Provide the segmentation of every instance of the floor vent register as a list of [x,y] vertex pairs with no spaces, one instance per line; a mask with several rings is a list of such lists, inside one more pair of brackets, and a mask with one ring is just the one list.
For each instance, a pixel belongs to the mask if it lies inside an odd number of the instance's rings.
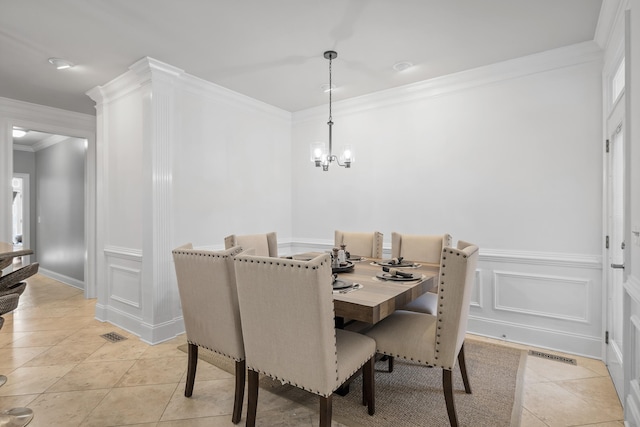
[[113,332],[109,332],[100,336],[108,341],[113,343],[121,341],[128,339],[127,338],[117,333]]
[[533,350],[529,350],[528,355],[543,358],[550,360],[556,361],[573,365],[577,365],[577,363],[576,359],[569,358],[552,354],[537,351]]

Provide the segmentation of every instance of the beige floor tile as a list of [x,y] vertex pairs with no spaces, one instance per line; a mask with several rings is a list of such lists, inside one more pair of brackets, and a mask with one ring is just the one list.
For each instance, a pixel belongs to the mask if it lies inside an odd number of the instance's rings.
[[7,348],[0,349],[0,372],[5,372],[19,367],[51,348],[52,347],[44,346],[43,347]]
[[104,344],[110,342],[101,335],[114,332],[128,339],[134,338],[137,340],[133,335],[120,330],[120,329],[109,324],[101,324],[97,325],[89,325],[81,329],[74,331],[64,340],[59,344],[65,345],[77,343],[95,342]]
[[76,365],[58,365],[54,366],[32,367],[25,367],[19,368],[7,375],[8,379],[7,383],[0,387],[0,396],[23,395],[27,394],[42,393],[68,373]]
[[40,396],[39,394],[25,394],[27,395],[4,396],[0,396],[0,410],[6,410],[11,408],[20,407],[28,407],[30,404],[32,402]]
[[14,319],[12,327],[13,331],[21,332],[40,331],[64,330],[66,329],[77,330],[92,322],[94,320],[83,317],[67,317],[63,318],[38,318],[18,319]]
[[130,424],[153,423],[159,421],[165,408],[176,388],[176,384],[142,386],[111,389],[101,402],[89,415],[83,422],[83,426],[88,427],[116,426]]
[[523,403],[523,407],[549,426],[568,426],[617,420],[619,412],[617,407],[612,407],[602,402],[589,401],[579,397],[555,383],[536,383],[525,388]]
[[116,385],[116,387],[125,387],[141,385],[158,384],[166,384],[171,383],[175,384],[179,382],[186,370],[186,364],[183,357],[174,357],[170,358],[158,358],[138,359],[125,374]]
[[595,405],[604,405],[614,411],[617,407],[618,413],[617,419],[623,418],[623,409],[610,378],[606,377],[591,378],[578,380],[572,380],[557,382],[558,385],[584,400]]
[[546,424],[526,409],[523,408],[520,423],[521,421],[520,427],[548,427]]
[[[184,383],[179,384],[168,405],[160,421],[178,420],[181,419],[207,417],[223,415],[228,415],[230,420],[233,407],[234,395],[234,378],[227,379],[204,381],[197,381],[192,396],[188,398],[184,396]],[[242,409],[246,412],[246,393],[245,396],[245,404]]]
[[4,347],[8,345],[11,345],[29,333],[9,332],[3,327],[0,333],[0,348]]
[[578,426],[571,426],[574,427],[623,427],[625,426],[624,421],[613,421],[609,422],[592,424],[586,424]]
[[50,307],[43,307],[32,306],[28,307],[23,307],[16,309],[13,313],[14,319],[47,318],[61,318],[69,315],[78,316],[77,310],[72,307],[58,307],[54,306]]
[[135,362],[135,360],[127,360],[123,361],[90,362],[82,363],[77,365],[57,382],[46,391],[48,392],[75,391],[97,389],[108,389],[114,387],[131,367]]
[[140,358],[153,358],[176,357],[180,357],[184,358],[186,365],[187,354],[177,348],[180,345],[186,343],[186,340],[182,341],[183,340],[178,341],[174,339],[169,342],[155,345],[150,347],[142,354]]
[[600,376],[592,370],[579,365],[574,365],[533,356],[528,356],[527,360],[526,369],[543,378],[546,378],[550,381],[560,381],[574,379],[590,378]]
[[63,426],[67,427],[80,426],[85,417],[100,403],[109,391],[108,389],[103,389],[99,390],[94,390],[78,391],[55,393],[44,393],[28,406],[34,411],[34,417],[29,426],[32,427],[40,427]]
[[98,361],[121,360],[136,360],[146,351],[149,345],[140,341],[137,339],[130,339],[113,343],[107,342],[107,344],[103,346],[86,359],[88,361]]
[[[227,427],[236,426],[231,421],[231,415],[221,415],[221,416],[197,418],[185,419],[173,421],[162,421],[157,424],[157,427]],[[238,425],[240,426],[244,426],[245,420],[244,417]]]
[[[222,369],[205,362],[201,361],[197,363],[195,382],[196,389],[199,381],[203,381],[234,378],[234,375],[229,373]],[[185,354],[183,361],[185,368],[184,374],[181,379],[182,382],[186,382],[186,369],[188,362]]]
[[16,348],[21,347],[55,346],[74,332],[70,330],[55,330],[53,331],[31,332],[20,333],[18,338],[12,343],[12,347]]
[[46,351],[33,358],[22,366],[42,366],[63,365],[71,363],[77,364],[82,362],[93,353],[107,343],[104,342],[94,343],[93,341],[88,343],[68,345],[59,345],[51,347]]

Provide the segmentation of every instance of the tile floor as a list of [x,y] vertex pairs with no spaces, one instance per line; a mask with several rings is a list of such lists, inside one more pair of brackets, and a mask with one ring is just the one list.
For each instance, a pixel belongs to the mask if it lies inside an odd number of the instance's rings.
[[[81,291],[40,275],[31,278],[18,308],[12,313],[5,315],[5,323],[0,332],[0,373],[8,377],[7,383],[0,388],[0,409],[27,406],[34,410],[35,416],[29,426],[152,426],[163,427],[186,426],[230,426],[233,390],[233,376],[207,363],[199,363],[196,383],[197,391],[190,400],[183,397],[186,366],[186,355],[175,348],[186,341],[184,335],[162,344],[150,346],[125,331],[94,319],[95,300],[85,300]],[[577,366],[530,356],[526,368],[521,427],[568,426],[623,427],[622,409],[604,365],[601,361],[578,357]],[[317,426],[317,414],[281,398],[260,391],[259,425]],[[99,335],[115,331],[128,339],[115,344],[107,341]],[[484,339],[470,335],[468,339]],[[487,341],[504,344],[496,339]]]

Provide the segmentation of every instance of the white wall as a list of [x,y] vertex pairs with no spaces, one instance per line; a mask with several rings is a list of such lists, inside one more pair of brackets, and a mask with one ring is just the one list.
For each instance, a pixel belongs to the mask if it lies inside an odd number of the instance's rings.
[[334,103],[334,147],[353,143],[358,153],[352,169],[345,170],[332,165],[328,173],[314,168],[309,160],[309,142],[327,139],[326,110],[314,109],[294,114],[293,151],[293,233],[300,244],[332,244],[334,229],[377,230],[385,234],[385,245],[388,249],[392,231],[421,234],[451,233],[454,238],[476,242],[482,249],[470,329],[475,332],[583,354],[601,356],[601,251],[602,233],[601,50],[591,42],[432,81],[341,102]]
[[[176,245],[192,242],[195,246],[224,248],[223,238],[230,234],[250,234],[276,231],[280,240],[291,239],[291,117],[289,113],[236,94],[230,96],[229,92],[209,83],[197,81],[198,85],[179,94],[180,114],[180,131],[172,150],[173,181],[172,186],[174,241]],[[204,86],[205,90],[194,90],[200,86]]]
[[221,248],[226,234],[274,231],[285,237],[291,235],[290,114],[191,76],[176,68],[149,58],[144,58],[131,66],[129,71],[106,85],[92,89],[89,94],[97,103],[99,179],[98,192],[98,254],[98,272],[99,288],[96,314],[98,319],[111,322],[138,335],[147,342],[156,343],[169,339],[184,331],[171,250],[179,245],[190,242],[197,246]]

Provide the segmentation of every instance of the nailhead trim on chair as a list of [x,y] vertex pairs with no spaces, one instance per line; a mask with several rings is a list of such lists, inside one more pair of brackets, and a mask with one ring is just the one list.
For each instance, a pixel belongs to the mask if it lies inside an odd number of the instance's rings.
[[190,344],[195,345],[199,347],[210,351],[220,355],[224,356],[233,360],[237,362],[244,360],[244,358],[238,358],[233,356],[208,347],[191,340],[187,340],[187,343]]
[[[294,382],[284,378],[280,378],[267,372],[260,370],[248,365],[247,368],[269,377],[277,381],[279,381],[283,384],[288,384],[292,385],[296,387],[323,397],[327,397],[331,395],[335,390],[328,394],[322,393],[316,390],[304,387]],[[366,362],[357,367],[353,372],[346,376],[345,380],[347,380],[362,368]],[[420,363],[424,363],[419,361],[418,361]],[[336,376],[336,380],[338,379]]]

